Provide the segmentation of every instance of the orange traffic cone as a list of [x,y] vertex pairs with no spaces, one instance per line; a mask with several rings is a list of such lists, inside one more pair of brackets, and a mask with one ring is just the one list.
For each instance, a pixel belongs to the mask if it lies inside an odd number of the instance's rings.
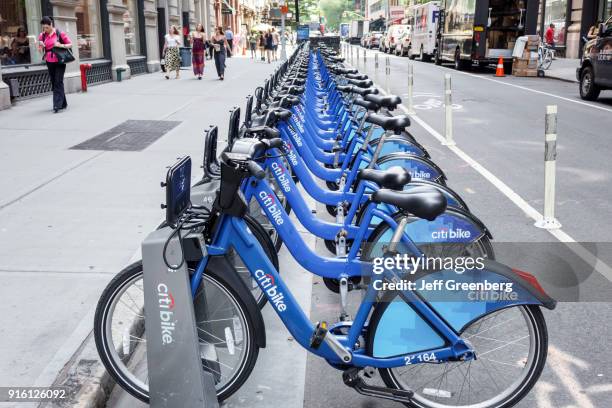
[[495,77],[505,77],[504,68],[503,59],[501,56],[498,60]]

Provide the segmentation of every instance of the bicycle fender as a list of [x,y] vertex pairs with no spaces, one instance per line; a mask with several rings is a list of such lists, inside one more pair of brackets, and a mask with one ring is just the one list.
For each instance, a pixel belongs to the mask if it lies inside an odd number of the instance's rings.
[[262,315],[253,296],[225,256],[209,256],[209,260],[204,273],[214,277],[225,282],[232,287],[243,301],[250,318],[254,325],[254,331],[256,335],[256,340],[259,347],[265,348],[266,344],[266,335],[265,326]]
[[[439,282],[441,290],[417,290],[420,296],[456,331],[460,333],[474,321],[494,312],[509,307],[523,305],[533,305],[547,308],[551,310],[556,307],[556,301],[546,294],[534,276],[525,272],[514,270],[507,266],[498,262],[489,260],[482,260],[482,268],[474,267],[458,273],[457,269],[446,269],[434,272],[425,272],[417,273],[421,276],[415,280],[417,288],[422,288],[424,282],[434,285]],[[482,284],[484,283],[503,285],[505,289],[464,289],[458,290],[456,285],[467,284]]]

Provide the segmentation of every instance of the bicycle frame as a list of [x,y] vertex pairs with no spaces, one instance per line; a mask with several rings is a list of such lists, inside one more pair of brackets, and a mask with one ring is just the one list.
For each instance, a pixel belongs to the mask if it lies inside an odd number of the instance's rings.
[[[252,277],[266,295],[270,303],[293,337],[308,351],[326,359],[331,364],[347,364],[324,342],[318,349],[310,348],[310,339],[314,331],[314,327],[288,288],[243,220],[236,217],[224,215],[221,221],[219,230],[211,245],[207,247],[210,256],[226,254],[230,248],[234,248],[250,271]],[[343,347],[351,351],[352,355],[351,365],[359,367],[370,366],[380,368],[400,367],[418,360],[420,356],[433,354],[438,362],[470,354],[470,348],[448,324],[430,307],[411,291],[405,291],[404,295],[407,300],[443,337],[448,346],[437,349],[386,358],[378,358],[366,355],[365,349],[353,349],[359,338],[367,329],[367,320],[371,310],[376,304],[377,291],[371,284],[367,290],[366,295],[346,336],[328,333],[327,336],[335,336]],[[332,277],[332,272],[344,271],[349,277],[372,272],[372,265],[355,259],[354,254],[348,261],[317,257],[313,260],[308,252],[313,253],[299,236],[298,232],[285,214],[281,214],[277,220],[281,236],[292,235],[297,241],[291,246],[299,248],[301,255],[310,259],[306,262],[311,268],[316,267],[318,276]],[[271,213],[267,195],[271,193],[264,182],[256,190],[256,196],[267,213]],[[207,256],[200,263],[192,278],[192,290],[197,289],[207,260]],[[384,274],[385,279],[397,279],[395,272],[388,271]]]

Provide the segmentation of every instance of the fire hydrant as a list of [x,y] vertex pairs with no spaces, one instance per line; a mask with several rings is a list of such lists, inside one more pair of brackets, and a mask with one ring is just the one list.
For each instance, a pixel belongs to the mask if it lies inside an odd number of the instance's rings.
[[89,64],[82,64],[80,65],[81,77],[81,82],[82,90],[83,92],[87,92],[87,71],[91,69],[93,65]]

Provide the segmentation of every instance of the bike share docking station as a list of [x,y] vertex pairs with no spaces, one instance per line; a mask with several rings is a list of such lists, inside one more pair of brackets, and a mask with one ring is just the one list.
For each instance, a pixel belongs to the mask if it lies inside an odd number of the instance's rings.
[[[191,159],[186,156],[168,170],[166,181],[162,186],[166,188],[166,221],[168,225],[149,234],[142,244],[145,326],[147,341],[147,357],[150,397],[150,406],[156,408],[194,407],[219,408],[213,375],[203,370],[201,351],[195,316],[192,292],[189,281],[189,274],[181,246],[180,237],[174,228],[185,211],[190,208]],[[206,247],[202,244],[201,248],[205,257]]]

